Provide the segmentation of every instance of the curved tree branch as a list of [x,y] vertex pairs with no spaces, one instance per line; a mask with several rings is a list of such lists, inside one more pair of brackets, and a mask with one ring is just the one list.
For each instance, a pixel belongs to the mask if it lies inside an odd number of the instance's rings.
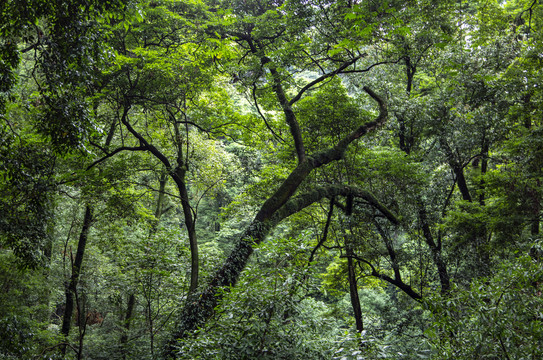
[[350,196],[363,199],[374,208],[380,212],[384,216],[392,223],[396,225],[400,222],[396,216],[382,204],[369,192],[353,186],[345,185],[330,185],[316,188],[312,191],[298,196],[290,200],[280,209],[276,213],[270,220],[272,226],[278,223],[286,218],[323,199],[324,198],[334,198],[338,196]]
[[313,169],[320,167],[334,161],[340,160],[351,143],[367,133],[376,129],[386,122],[388,115],[386,104],[382,98],[367,87],[363,88],[372,98],[378,102],[380,110],[376,119],[359,127],[344,138],[335,146],[316,153],[309,156],[307,161],[301,163],[295,168],[271,197],[264,203],[255,219],[259,221],[265,221],[290,199],[301,183]]
[[311,160],[313,161],[313,166],[316,168],[342,158],[349,145],[355,140],[383,125],[386,121],[388,117],[388,110],[385,101],[378,95],[365,85],[363,90],[370,95],[379,105],[379,113],[376,119],[370,122],[364,124],[357,128],[344,138],[335,146],[316,153],[311,156]]
[[[298,160],[300,163],[306,160],[305,146],[304,145],[300,127],[295,114],[292,108],[291,103],[287,98],[282,84],[281,77],[275,66],[270,66],[269,69],[273,79],[273,89],[284,113],[286,121],[289,127],[296,149]],[[264,57],[262,59],[262,63],[266,64],[271,62],[270,58]]]

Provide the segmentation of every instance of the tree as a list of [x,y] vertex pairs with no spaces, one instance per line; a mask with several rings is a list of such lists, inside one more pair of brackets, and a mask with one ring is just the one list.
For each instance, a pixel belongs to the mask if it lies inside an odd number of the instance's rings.
[[[397,223],[396,217],[370,194],[354,187],[335,185],[324,186],[304,194],[293,197],[300,186],[312,171],[323,166],[342,159],[347,149],[352,142],[383,124],[387,118],[387,108],[383,99],[366,86],[364,90],[379,106],[379,114],[374,120],[347,130],[347,134],[330,147],[318,149],[310,154],[306,153],[304,135],[300,127],[296,112],[293,107],[311,88],[353,66],[363,56],[356,53],[334,65],[327,58],[320,67],[321,75],[304,85],[290,97],[287,93],[289,84],[295,80],[286,70],[288,56],[295,49],[290,47],[291,43],[284,43],[285,36],[291,36],[294,29],[288,26],[291,18],[298,32],[306,26],[297,12],[301,9],[295,7],[285,14],[278,12],[275,7],[261,2],[245,8],[242,4],[235,15],[241,17],[249,16],[254,22],[249,23],[245,20],[225,29],[225,36],[232,34],[240,45],[248,62],[257,66],[251,70],[259,75],[253,81],[263,81],[271,87],[271,91],[288,127],[297,163],[290,173],[277,188],[262,204],[248,229],[243,234],[231,254],[199,296],[187,302],[182,312],[179,326],[167,351],[167,356],[175,357],[175,339],[185,337],[211,315],[220,295],[218,291],[221,287],[234,285],[253,251],[253,244],[260,244],[272,228],[283,219],[324,198],[343,196],[360,197],[367,201],[392,222]],[[328,10],[321,8],[311,15],[322,15]],[[274,17],[276,27],[270,28],[269,16]],[[307,57],[300,60],[310,63],[311,55],[306,51]],[[257,82],[250,84],[256,88]],[[303,53],[303,49],[296,49]]]

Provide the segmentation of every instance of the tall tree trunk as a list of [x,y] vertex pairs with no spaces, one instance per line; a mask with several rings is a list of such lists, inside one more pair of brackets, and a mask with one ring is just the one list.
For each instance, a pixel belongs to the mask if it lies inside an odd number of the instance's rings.
[[467,183],[465,177],[464,173],[463,168],[461,165],[454,163],[455,164],[451,164],[457,180],[457,184],[463,199],[464,200],[469,202],[473,201],[472,200]]
[[[190,281],[189,294],[194,292],[198,288],[199,270],[199,255],[197,238],[195,224],[196,226],[196,214],[191,206],[186,181],[186,174],[188,170],[188,147],[186,150],[186,154],[184,156],[183,146],[184,142],[179,125],[173,118],[177,150],[177,165],[170,174],[177,186],[181,201],[183,212],[185,225],[187,230],[191,255],[191,277]],[[186,135],[188,138],[188,129]]]
[[[156,207],[155,212],[155,217],[157,220],[156,224],[158,225],[158,223],[163,213],[164,202],[165,196],[165,188],[167,180],[167,175],[164,171],[161,175],[159,182],[159,188]],[[154,231],[156,231],[156,227],[155,226]]]
[[467,182],[465,178],[464,171],[464,166],[461,162],[455,155],[453,151],[450,147],[444,135],[439,138],[440,144],[444,151],[448,162],[455,175],[458,188],[462,196],[463,200],[471,202],[472,200]]
[[128,335],[130,328],[133,315],[133,311],[135,306],[135,302],[136,298],[134,293],[131,293],[128,297],[126,313],[123,320],[124,324],[124,328],[120,340],[122,354],[122,358],[125,359],[127,354]]
[[[481,148],[481,174],[483,177],[486,173],[488,169],[488,162],[489,144],[487,140],[483,136],[483,140]],[[480,191],[479,202],[481,206],[485,206],[485,180],[481,178],[480,185]]]
[[532,216],[530,229],[531,231],[531,235],[536,236],[540,234],[540,223],[541,201],[540,192],[539,190],[541,186],[540,180],[537,180],[537,187],[533,187],[529,190],[529,194],[531,198],[532,208]]
[[198,287],[198,274],[199,270],[198,249],[197,239],[195,229],[196,217],[190,204],[185,176],[188,169],[188,162],[183,153],[183,144],[188,144],[188,142],[183,140],[179,127],[179,123],[175,118],[173,114],[169,114],[174,125],[177,148],[177,165],[173,166],[166,156],[157,148],[146,140],[146,138],[133,128],[128,119],[128,112],[131,106],[126,106],[122,115],[121,121],[127,129],[141,144],[140,150],[145,149],[163,164],[176,184],[180,194],[183,211],[188,234],[191,253],[191,279],[190,292],[192,292]]
[[[72,268],[70,280],[66,285],[66,289],[65,293],[66,299],[65,309],[61,331],[61,333],[66,339],[68,336],[71,328],[71,324],[74,308],[74,298],[77,290],[77,286],[81,270],[82,263],[87,242],[88,237],[88,233],[92,223],[92,209],[88,204],[86,208],[76,254],[75,258],[72,263]],[[65,354],[66,348],[66,344],[62,348],[62,353]]]
[[361,308],[358,292],[357,282],[355,270],[355,265],[353,259],[354,254],[352,240],[345,236],[346,244],[346,251],[348,266],[348,277],[351,303],[353,310],[357,332],[361,332],[364,330],[362,313]]
[[[355,269],[355,265],[353,260],[354,254],[354,246],[352,234],[348,234],[344,231],[343,235],[344,239],[348,266],[348,277],[350,297],[351,303],[353,310],[357,332],[361,333],[364,329],[363,324],[363,320],[359,296]],[[346,225],[350,226],[352,219],[353,206],[354,200],[353,196],[348,196],[346,199],[346,205],[345,210],[348,221]]]
[[187,230],[191,256],[191,275],[189,293],[193,293],[198,287],[199,271],[199,257],[197,237],[195,227],[196,221],[196,217],[191,206],[185,179],[186,174],[186,170],[179,167],[177,167],[173,177],[178,189],[181,198],[181,202],[183,210],[184,220]]
[[[404,151],[408,155],[410,154],[414,143],[414,138],[412,129],[408,130],[406,124],[407,120],[403,114],[396,113],[396,117],[399,125],[399,134],[398,132],[400,150]],[[409,99],[411,94],[413,83],[413,79],[416,72],[416,64],[413,64],[409,55],[406,55],[404,59],[405,63],[406,77],[406,94]],[[410,49],[406,46],[405,50],[407,53]]]
[[436,244],[429,225],[425,206],[419,198],[418,203],[419,208],[418,212],[420,224],[423,231],[423,235],[424,239],[432,254],[432,258],[435,265],[438,271],[438,275],[440,280],[441,290],[443,294],[447,293],[450,289],[450,279],[445,261],[443,259],[441,251],[441,242]]

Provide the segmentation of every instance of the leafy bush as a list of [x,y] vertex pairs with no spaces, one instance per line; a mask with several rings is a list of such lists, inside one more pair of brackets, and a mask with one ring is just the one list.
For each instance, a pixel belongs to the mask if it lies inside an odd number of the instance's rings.
[[535,260],[528,256],[523,256],[509,262],[504,263],[500,269],[493,277],[475,280],[469,289],[453,288],[448,296],[431,298],[427,303],[434,316],[434,326],[426,332],[436,352],[436,357],[443,359],[526,359],[543,358],[543,267],[540,261]]

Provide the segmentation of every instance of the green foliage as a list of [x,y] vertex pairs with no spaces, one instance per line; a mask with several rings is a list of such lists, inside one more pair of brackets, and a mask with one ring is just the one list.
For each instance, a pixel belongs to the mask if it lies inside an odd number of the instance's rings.
[[59,340],[54,327],[49,321],[50,311],[48,304],[49,291],[47,277],[42,270],[32,271],[21,271],[18,267],[18,259],[11,253],[2,252],[0,256],[0,287],[2,291],[0,295],[0,358],[7,359],[23,359],[30,358],[43,348],[53,346]]
[[217,314],[210,324],[199,331],[197,337],[187,339],[180,348],[181,358],[194,359],[251,359],[255,358],[268,359],[324,359],[330,357],[330,349],[335,346],[333,341],[336,334],[336,321],[326,315],[329,311],[325,304],[310,297],[305,297],[302,287],[308,274],[304,259],[304,253],[295,240],[277,238],[277,240],[268,242],[257,248],[254,261],[246,270],[236,287],[226,289],[225,299],[216,310]]
[[[156,359],[179,321],[178,310],[195,299],[187,295],[191,268],[189,238],[199,247],[200,284],[211,281],[254,217],[267,218],[270,204],[328,187],[367,191],[401,221],[390,223],[369,197],[337,196],[314,203],[271,228],[269,238],[258,245],[236,286],[212,290],[222,299],[207,323],[179,343],[180,358],[221,359],[534,358],[542,356],[540,251],[534,246],[531,257],[518,255],[540,236],[543,152],[542,115],[542,6],[533,0],[471,2],[435,1],[297,1],[233,0],[83,1],[5,0],[0,3],[0,265],[0,358],[53,358],[61,356],[62,341],[69,344],[66,358],[123,359]],[[70,278],[85,205],[95,210],[76,294],[80,317],[99,313],[102,323],[74,326],[66,340],[58,337],[66,280]],[[388,106],[387,124],[358,137],[342,154],[328,154],[335,159],[304,174],[316,154],[339,143],[360,126],[372,124],[377,108],[362,86],[374,89]],[[350,298],[347,253],[351,254],[359,300]],[[354,332],[354,303],[360,301],[365,332]],[[299,155],[301,141],[307,156]],[[284,193],[275,194],[283,183]]]
[[4,113],[4,103],[7,99],[5,98],[5,94],[14,86],[17,80],[15,70],[18,65],[19,61],[19,57],[16,48],[16,44],[10,41],[4,41],[0,46],[0,73],[2,76],[0,79],[0,90],[2,105],[0,114]]
[[55,167],[55,158],[44,144],[29,139],[26,141],[15,135],[7,125],[0,130],[0,180],[0,205],[2,209],[2,215],[0,219],[0,243],[11,248],[20,260],[23,267],[35,267],[42,264],[44,252],[48,245],[49,238],[47,232],[47,227],[51,219],[52,192],[55,187],[52,178]]
[[303,128],[307,139],[308,148],[312,150],[317,149],[321,149],[325,146],[336,143],[342,138],[362,124],[367,117],[368,112],[362,110],[359,102],[348,94],[346,89],[339,79],[334,79],[321,88],[311,96],[306,97],[297,104],[297,109],[299,112],[300,124]]
[[492,278],[475,280],[468,289],[455,288],[445,298],[435,297],[428,299],[427,305],[434,317],[434,326],[426,332],[430,341],[440,359],[462,359],[505,358],[516,359],[541,357],[543,340],[541,282],[543,278],[543,269],[540,261],[525,255],[501,264],[499,271]]

